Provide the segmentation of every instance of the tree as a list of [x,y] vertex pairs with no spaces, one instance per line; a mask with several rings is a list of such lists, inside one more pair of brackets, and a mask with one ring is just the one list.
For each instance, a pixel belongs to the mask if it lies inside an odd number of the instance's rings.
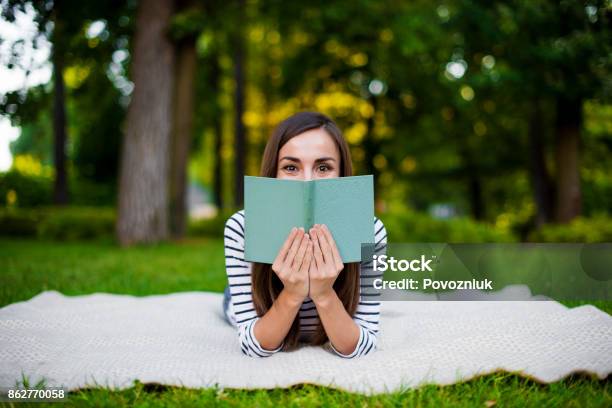
[[[130,35],[127,15],[131,13],[131,7],[122,0],[103,0],[84,4],[76,1],[46,2],[10,1],[3,3],[2,15],[9,21],[14,21],[16,12],[31,13],[37,28],[32,44],[34,48],[42,36],[52,44],[51,60],[53,71],[51,86],[42,85],[9,93],[4,96],[0,108],[14,123],[22,128],[21,136],[12,145],[12,154],[32,154],[45,164],[53,164],[55,169],[53,201],[58,204],[68,203],[69,184],[79,177],[99,183],[114,184],[116,179],[119,127],[124,115],[124,109],[119,102],[120,94],[107,74],[113,54]],[[24,71],[30,71],[34,68],[27,63],[27,55],[17,42],[12,46],[13,61],[9,61],[8,66],[17,66]],[[91,39],[86,33],[93,22],[104,29]],[[68,168],[74,169],[69,174]]]
[[177,1],[177,12],[173,19],[172,29],[176,55],[176,70],[174,78],[174,99],[173,122],[170,171],[170,224],[171,234],[176,238],[184,237],[188,217],[187,198],[187,164],[193,137],[194,98],[195,94],[194,87],[197,63],[196,40],[202,26],[202,19],[201,12],[190,0],[185,1]]
[[[64,1],[63,7],[55,4],[51,10],[41,3],[26,1],[10,1],[3,3],[2,16],[11,22],[15,22],[15,13],[20,12],[25,13],[30,6],[35,10],[35,20],[39,35],[44,35],[46,30],[46,23],[53,22],[53,30],[50,36],[52,47],[53,81],[54,86],[53,99],[53,113],[52,118],[54,139],[53,144],[53,162],[55,170],[53,194],[53,203],[60,205],[68,204],[68,189],[66,169],[66,145],[67,141],[66,118],[65,86],[63,78],[63,71],[65,62],[66,46],[66,39],[73,26],[63,13],[72,6]],[[29,70],[30,66],[21,68]]]
[[245,19],[245,0],[237,0],[237,19],[232,38],[235,88],[234,95],[234,159],[235,163],[234,176],[234,206],[239,207],[243,205],[244,183],[243,178],[245,174],[246,163],[246,132],[243,120],[244,109],[245,91],[244,62],[245,63],[244,31]]
[[223,197],[223,190],[222,186],[223,178],[222,151],[223,133],[221,120],[222,116],[222,112],[219,106],[218,100],[221,89],[220,85],[221,77],[221,68],[219,62],[219,56],[215,51],[209,60],[210,66],[210,75],[209,79],[212,96],[213,116],[212,120],[213,122],[214,152],[213,188],[215,204],[218,209],[222,209],[224,204]]
[[121,155],[118,207],[117,236],[120,243],[124,245],[140,242],[153,242],[165,239],[169,236],[168,200],[170,153],[169,155],[171,133],[174,67],[174,48],[167,33],[173,11],[173,0],[161,0],[159,1],[142,1],[138,6],[135,37],[133,47],[132,75],[134,88],[127,115],[127,121]]
[[[490,53],[509,69],[502,80],[508,92],[513,94],[513,106],[525,104],[531,109],[529,131],[530,163],[534,200],[538,206],[536,223],[554,219],[559,222],[567,222],[581,214],[580,150],[584,100],[599,96],[609,81],[610,58],[612,38],[610,27],[610,12],[605,1],[574,2],[570,1],[552,2],[545,0],[529,1],[511,0],[496,2],[466,0],[457,2],[459,11],[455,19],[460,31],[466,35],[470,44],[478,51]],[[554,188],[548,180],[544,153],[544,135],[547,128],[552,130],[555,168],[554,177]],[[551,120],[545,114],[537,117],[532,112],[543,112],[542,105],[550,106],[553,113]]]
[[68,189],[66,169],[66,145],[67,141],[66,118],[66,105],[64,76],[64,62],[66,50],[65,38],[66,36],[62,12],[59,7],[54,7],[52,14],[52,20],[54,24],[54,28],[52,38],[53,47],[52,54],[54,93],[53,110],[54,157],[55,174],[53,194],[53,200],[55,204],[64,205],[68,203]]

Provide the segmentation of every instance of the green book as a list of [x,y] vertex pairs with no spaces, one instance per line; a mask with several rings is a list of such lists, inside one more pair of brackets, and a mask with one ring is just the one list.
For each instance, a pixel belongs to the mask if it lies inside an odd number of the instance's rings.
[[293,227],[302,227],[307,231],[315,224],[325,224],[331,232],[343,262],[361,262],[361,243],[374,243],[374,206],[373,175],[365,175],[304,181],[263,177],[245,176],[244,183],[245,223],[245,260],[255,262],[272,264]]

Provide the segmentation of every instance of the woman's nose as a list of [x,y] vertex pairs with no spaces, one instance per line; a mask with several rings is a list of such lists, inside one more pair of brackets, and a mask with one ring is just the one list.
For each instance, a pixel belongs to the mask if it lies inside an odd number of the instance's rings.
[[303,180],[306,181],[312,180],[313,177],[312,172],[311,170],[305,170],[303,174]]

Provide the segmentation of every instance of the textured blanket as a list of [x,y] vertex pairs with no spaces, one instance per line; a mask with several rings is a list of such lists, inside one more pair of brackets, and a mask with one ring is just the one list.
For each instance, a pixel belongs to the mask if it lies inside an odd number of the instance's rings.
[[134,380],[189,387],[252,388],[284,387],[301,383],[312,383],[368,394],[396,391],[428,383],[449,384],[499,370],[511,371],[544,382],[554,382],[574,372],[590,372],[604,379],[612,370],[612,316],[592,306],[569,309],[555,301],[476,301],[472,302],[388,301],[382,303],[380,342],[377,352],[358,359],[342,359],[323,347],[305,346],[295,352],[282,352],[263,359],[250,358],[241,353],[236,332],[222,317],[222,294],[205,292],[188,292],[140,297],[99,293],[81,296],[65,296],[56,291],[45,291],[27,301],[15,303],[0,309],[0,387],[13,387],[23,374],[33,382],[44,378],[48,387],[63,387],[68,390],[96,386],[118,389],[132,386]]

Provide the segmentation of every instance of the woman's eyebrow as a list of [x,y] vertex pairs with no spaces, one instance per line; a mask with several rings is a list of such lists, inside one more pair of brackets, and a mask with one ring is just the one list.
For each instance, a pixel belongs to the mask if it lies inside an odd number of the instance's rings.
[[[299,158],[294,157],[290,156],[285,156],[280,159],[281,160],[287,160],[295,162],[301,162]],[[334,161],[336,160],[332,157],[323,157],[315,160],[315,163],[317,163],[325,161]]]
[[299,164],[300,160],[298,158],[289,156],[284,156],[286,157],[283,157],[279,160],[288,160],[296,162],[298,162]]
[[331,157],[323,157],[315,160],[316,163],[326,161],[335,161],[335,159]]

